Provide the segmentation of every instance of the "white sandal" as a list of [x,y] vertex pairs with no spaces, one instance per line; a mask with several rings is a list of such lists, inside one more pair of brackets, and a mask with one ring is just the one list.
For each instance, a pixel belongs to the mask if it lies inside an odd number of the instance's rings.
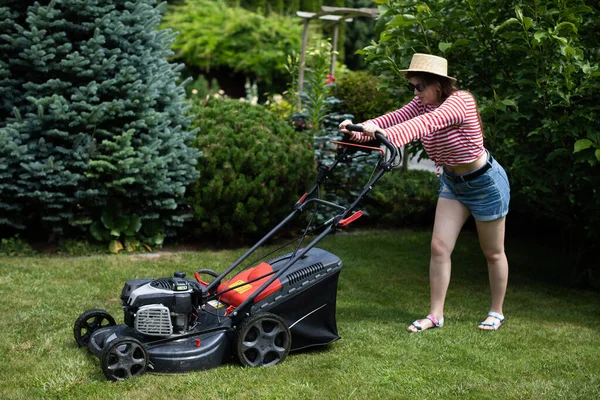
[[479,324],[479,329],[484,330],[491,330],[489,329],[482,329],[481,326],[487,327],[491,327],[493,331],[497,331],[503,324],[505,320],[505,317],[501,314],[491,311],[486,315],[495,319],[491,322],[487,322],[483,321]]

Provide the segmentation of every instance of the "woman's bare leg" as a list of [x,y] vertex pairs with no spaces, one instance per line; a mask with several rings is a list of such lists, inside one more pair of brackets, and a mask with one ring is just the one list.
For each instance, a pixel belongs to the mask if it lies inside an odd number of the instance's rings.
[[[437,205],[431,245],[430,274],[431,305],[430,312],[438,320],[443,317],[444,303],[450,279],[451,271],[451,255],[455,245],[458,236],[463,226],[470,214],[469,210],[457,200],[452,200],[439,197]],[[429,319],[425,319],[420,321],[423,330],[433,327],[433,323]],[[408,329],[411,333],[418,330],[411,324]]]
[[[504,248],[505,228],[506,217],[497,220],[491,221],[476,221],[477,230],[481,247],[488,264],[489,278],[491,290],[492,301],[490,310],[503,315],[503,304],[506,292],[508,277],[508,263]],[[480,329],[492,330],[492,327],[479,325]],[[493,322],[494,317],[487,317],[485,322]]]

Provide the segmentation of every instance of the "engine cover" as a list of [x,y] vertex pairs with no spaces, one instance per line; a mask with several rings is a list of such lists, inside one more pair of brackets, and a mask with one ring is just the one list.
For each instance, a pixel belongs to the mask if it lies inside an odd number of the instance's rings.
[[168,308],[162,305],[146,305],[139,308],[135,317],[134,328],[140,333],[151,336],[170,336],[173,332],[173,326],[171,320],[170,312]]
[[[192,312],[192,305],[194,301],[193,296],[196,291],[201,292],[203,287],[197,283],[188,279],[176,278],[160,278],[136,287],[132,290],[127,290],[128,286],[132,288],[135,286],[129,284],[130,280],[126,282],[123,292],[129,294],[125,305],[132,307],[139,307],[150,304],[161,304],[169,308],[171,312],[182,313]],[[194,305],[198,306],[197,300]]]
[[194,281],[180,277],[153,279],[141,279],[129,280],[125,283],[121,295],[122,304],[124,312],[124,321],[127,326],[134,328],[142,334],[153,336],[168,336],[176,332],[186,332],[191,324],[190,316],[195,313],[203,297],[207,296],[205,287]]

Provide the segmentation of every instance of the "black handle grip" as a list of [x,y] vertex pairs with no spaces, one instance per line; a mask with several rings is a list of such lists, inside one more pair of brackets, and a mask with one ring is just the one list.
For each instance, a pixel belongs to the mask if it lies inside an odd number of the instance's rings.
[[350,131],[360,132],[364,132],[363,126],[359,125],[348,124],[345,128]]
[[393,161],[397,156],[398,155],[398,151],[397,147],[390,142],[387,138],[387,137],[383,135],[376,131],[375,136],[375,137],[383,143],[390,152],[390,155],[389,160]]
[[[374,135],[390,152],[389,160],[393,160],[397,157],[398,153],[397,147],[390,142],[387,137],[377,132]],[[365,132],[363,126],[350,124],[345,127],[349,131],[361,132]],[[388,162],[386,168],[389,168],[391,171],[391,163]]]

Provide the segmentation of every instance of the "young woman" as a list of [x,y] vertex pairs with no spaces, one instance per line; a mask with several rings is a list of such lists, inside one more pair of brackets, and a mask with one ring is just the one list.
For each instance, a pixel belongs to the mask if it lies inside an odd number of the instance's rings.
[[461,229],[471,214],[475,219],[480,245],[488,265],[492,299],[490,311],[486,319],[479,324],[479,330],[498,330],[504,321],[503,305],[508,279],[508,264],[504,249],[505,222],[510,196],[509,184],[505,171],[484,147],[481,121],[476,102],[469,92],[457,89],[452,83],[457,80],[447,75],[447,60],[436,56],[418,53],[413,55],[409,69],[403,70],[410,82],[407,87],[416,95],[408,104],[398,110],[363,123],[364,133],[353,133],[344,128],[353,122],[346,120],[340,124],[340,130],[358,141],[369,141],[377,131],[398,147],[416,139],[420,139],[428,155],[442,171],[431,245],[430,278],[431,301],[430,312],[426,318],[414,321],[407,329],[412,333],[444,326],[444,304],[451,273],[451,255]]

